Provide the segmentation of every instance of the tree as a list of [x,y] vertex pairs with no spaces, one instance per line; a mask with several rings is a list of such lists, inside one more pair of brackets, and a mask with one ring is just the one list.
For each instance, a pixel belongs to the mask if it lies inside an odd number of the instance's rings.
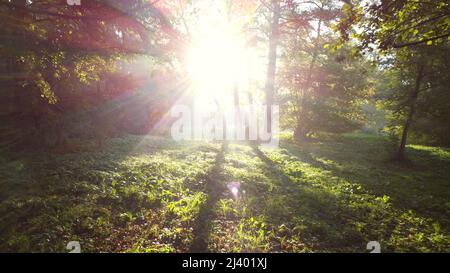
[[[69,129],[68,122],[75,116],[80,117],[89,112],[97,111],[99,102],[110,99],[115,93],[114,88],[96,88],[99,82],[111,82],[123,76],[123,64],[143,56],[149,56],[166,62],[172,51],[180,55],[180,37],[161,13],[147,1],[86,1],[80,6],[70,6],[64,1],[49,0],[45,1],[4,1],[0,2],[1,34],[5,41],[2,51],[6,63],[13,64],[5,67],[2,87],[14,87],[2,89],[3,93],[13,94],[11,99],[3,101],[3,109],[9,109],[2,116],[8,124],[11,134],[10,139],[16,139],[15,145],[40,144],[47,138],[57,139],[51,142],[60,145],[64,144]],[[127,82],[122,80],[121,86],[126,90],[132,86],[125,87]],[[17,121],[11,124],[12,117]],[[92,128],[102,128],[97,125]]]
[[277,51],[279,35],[280,8],[280,2],[277,0],[272,0],[271,4],[272,14],[271,22],[270,26],[269,47],[268,64],[266,82],[265,88],[266,96],[267,118],[267,131],[272,133],[272,109],[273,101],[275,90],[275,78],[277,58]]
[[414,134],[419,141],[418,135],[430,142],[434,142],[434,144],[449,144],[449,139],[448,134],[450,127],[447,122],[449,115],[448,105],[450,101],[445,81],[449,79],[449,49],[448,45],[433,46],[422,46],[406,47],[396,51],[394,56],[386,69],[386,74],[389,83],[383,87],[387,90],[379,90],[380,98],[385,106],[390,112],[390,126],[393,131],[400,135],[400,143],[395,158],[399,160],[405,160],[405,149],[409,135]]
[[371,90],[370,85],[371,67],[366,60],[355,55],[352,45],[347,45],[335,50],[331,46],[338,38],[332,31],[332,25],[340,16],[338,1],[310,1],[299,4],[295,4],[282,31],[283,37],[281,45],[283,50],[280,72],[280,92],[279,97],[284,106],[282,112],[284,126],[290,128],[294,127],[294,137],[299,140],[317,132],[345,132],[360,127],[364,118],[360,106],[369,95]]
[[445,43],[450,35],[450,4],[446,1],[422,0],[424,1],[410,0],[354,1],[349,0],[344,5],[344,11],[347,15],[339,22],[338,27],[344,40],[348,40],[351,37],[357,37],[362,41],[361,48],[370,48],[375,45],[378,49],[385,50],[395,48],[400,48],[424,44],[428,45]]
[[[448,47],[448,42],[450,38],[450,6],[448,1],[430,1],[399,0],[395,1],[363,2],[354,3],[348,0],[344,7],[346,15],[338,25],[342,40],[347,40],[351,37],[360,40],[359,48],[364,53],[371,52],[383,56],[379,51],[395,58],[393,70],[403,68],[404,72],[393,73],[401,77],[394,77],[398,82],[394,90],[401,91],[405,94],[390,97],[390,100],[396,101],[387,104],[398,105],[393,116],[404,117],[404,122],[396,158],[402,160],[406,159],[404,153],[409,131],[414,125],[414,121],[423,117],[419,114],[417,104],[424,86],[430,91],[436,92],[435,80],[427,77],[437,72],[430,68],[436,66],[433,59],[439,49]],[[441,62],[441,68],[446,68]]]

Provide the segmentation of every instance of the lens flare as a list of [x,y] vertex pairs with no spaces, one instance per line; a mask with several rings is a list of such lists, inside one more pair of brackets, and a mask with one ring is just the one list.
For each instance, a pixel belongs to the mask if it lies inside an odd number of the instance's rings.
[[237,199],[239,195],[240,183],[241,182],[229,182],[227,186],[230,191],[235,199]]

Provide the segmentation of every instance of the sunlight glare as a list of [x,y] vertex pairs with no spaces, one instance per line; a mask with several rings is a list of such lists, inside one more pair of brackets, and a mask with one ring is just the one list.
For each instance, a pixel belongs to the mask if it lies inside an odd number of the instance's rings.
[[210,99],[216,99],[220,98],[221,101],[230,97],[233,89],[236,86],[245,84],[247,70],[246,49],[240,37],[232,32],[224,30],[220,31],[216,29],[210,31],[205,35],[195,40],[189,51],[188,60],[188,70],[189,76],[196,90],[196,95],[204,98],[206,95]]

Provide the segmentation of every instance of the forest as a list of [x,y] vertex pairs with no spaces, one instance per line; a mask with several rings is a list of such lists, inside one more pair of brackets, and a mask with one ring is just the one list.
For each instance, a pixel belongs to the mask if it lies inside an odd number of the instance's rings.
[[276,252],[370,252],[368,242],[376,242],[380,252],[450,252],[450,1],[443,0],[0,0],[0,252],[71,252],[73,244],[81,252],[207,253]]

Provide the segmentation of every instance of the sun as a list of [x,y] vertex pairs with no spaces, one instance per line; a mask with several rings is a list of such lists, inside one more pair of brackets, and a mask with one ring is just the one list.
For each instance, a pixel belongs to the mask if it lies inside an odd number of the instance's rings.
[[211,30],[201,36],[195,38],[188,52],[187,66],[189,77],[194,87],[196,99],[220,101],[222,102],[231,101],[234,88],[242,88],[248,78],[248,49],[245,45],[244,39],[234,32],[230,30],[224,29],[211,28]]
[[242,61],[244,49],[239,40],[236,36],[230,34],[220,33],[210,33],[208,36],[199,38],[194,42],[189,54],[188,68],[190,75],[195,83],[200,84],[222,84],[231,85],[237,78],[239,68],[243,65]]

